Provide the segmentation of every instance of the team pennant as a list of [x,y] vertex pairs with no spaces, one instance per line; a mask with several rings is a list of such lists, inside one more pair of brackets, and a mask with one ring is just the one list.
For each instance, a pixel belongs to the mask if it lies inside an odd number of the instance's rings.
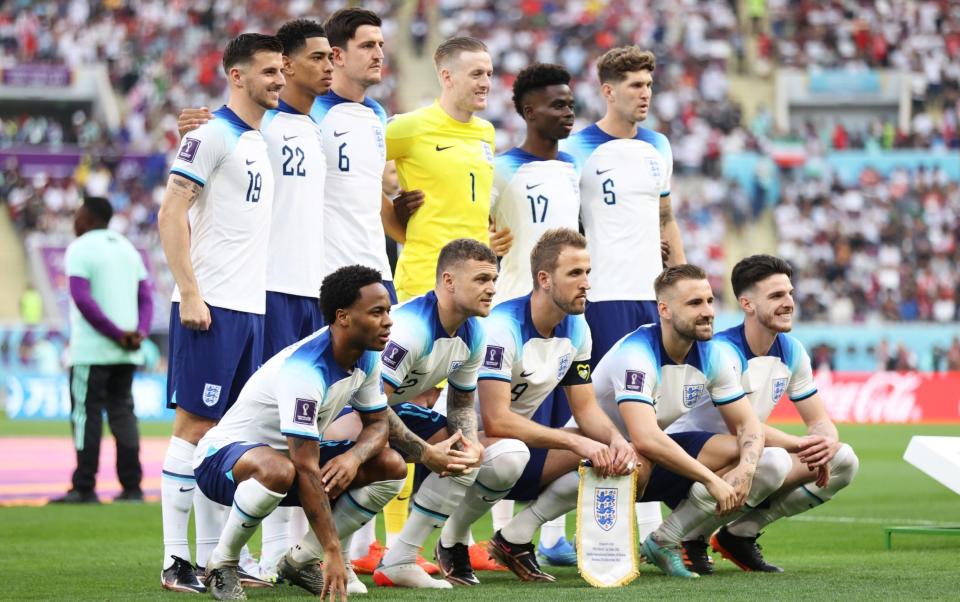
[[627,476],[600,478],[591,466],[580,465],[579,472],[580,479],[578,495],[576,543],[579,572],[586,581],[596,587],[615,587],[628,584],[638,576],[638,550],[634,507],[637,478],[636,470]]

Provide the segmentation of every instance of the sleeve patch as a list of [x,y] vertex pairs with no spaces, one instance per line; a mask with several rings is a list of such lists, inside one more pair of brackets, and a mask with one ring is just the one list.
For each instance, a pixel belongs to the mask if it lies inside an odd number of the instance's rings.
[[197,139],[186,137],[178,153],[177,158],[190,163],[194,162],[201,141]]
[[629,391],[642,392],[646,374],[643,371],[633,370],[626,370],[625,377],[625,390]]
[[309,425],[315,424],[317,412],[317,400],[298,398],[296,400],[293,422],[298,424]]
[[487,368],[499,370],[502,369],[503,356],[504,352],[504,347],[488,345],[486,348],[483,366]]
[[399,365],[407,354],[409,351],[391,340],[381,354],[381,362],[388,367],[395,370]]

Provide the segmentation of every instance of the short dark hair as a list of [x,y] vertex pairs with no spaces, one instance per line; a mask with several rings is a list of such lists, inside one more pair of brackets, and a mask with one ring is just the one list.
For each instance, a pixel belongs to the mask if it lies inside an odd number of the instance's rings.
[[111,204],[108,199],[103,197],[91,196],[84,199],[82,205],[89,215],[100,225],[107,226],[111,220],[114,212]]
[[698,266],[691,264],[681,264],[666,268],[656,278],[654,284],[656,298],[659,300],[664,292],[668,289],[673,287],[679,282],[685,280],[702,280],[707,278],[706,272]]
[[460,36],[447,39],[438,46],[434,54],[434,62],[437,68],[453,57],[457,56],[462,52],[489,52],[487,47],[484,42],[476,38],[465,36]]
[[732,270],[731,281],[735,297],[739,298],[741,294],[758,283],[773,275],[783,274],[792,279],[793,271],[790,265],[784,260],[778,257],[764,254],[757,254],[745,258],[739,261]]
[[256,33],[243,33],[229,41],[224,51],[222,62],[224,70],[228,74],[230,69],[239,64],[251,61],[255,54],[262,51],[269,52],[283,53],[284,49],[282,44],[278,38],[274,36]]
[[587,246],[586,238],[577,231],[566,228],[555,228],[546,231],[537,242],[531,252],[530,257],[534,289],[539,288],[538,275],[540,271],[552,272],[556,269],[559,257],[564,248],[571,247],[584,250]]
[[555,64],[536,63],[520,71],[513,85],[513,102],[517,113],[523,116],[523,100],[526,94],[554,85],[569,85],[571,78],[570,73],[562,66]]
[[380,272],[372,268],[359,265],[348,265],[340,268],[326,276],[322,281],[319,301],[324,321],[329,325],[335,323],[337,310],[348,308],[360,298],[362,288],[371,284],[382,282],[382,276]]
[[289,57],[303,48],[306,44],[307,38],[322,37],[327,37],[323,27],[319,22],[307,19],[296,19],[284,23],[277,32],[276,36],[283,46],[283,54]]
[[598,76],[601,83],[618,83],[626,79],[627,73],[645,70],[653,72],[657,66],[655,56],[652,52],[642,50],[636,46],[625,46],[627,47],[612,48],[602,55],[598,61],[597,66]]
[[345,8],[336,11],[328,17],[324,25],[330,45],[346,49],[347,42],[355,37],[357,29],[364,25],[368,25],[381,28],[382,22],[380,17],[372,11],[361,8]]
[[449,271],[451,267],[464,261],[473,260],[490,263],[496,265],[497,259],[493,251],[486,245],[473,239],[460,238],[447,243],[440,251],[437,262],[436,277],[439,280],[443,272]]

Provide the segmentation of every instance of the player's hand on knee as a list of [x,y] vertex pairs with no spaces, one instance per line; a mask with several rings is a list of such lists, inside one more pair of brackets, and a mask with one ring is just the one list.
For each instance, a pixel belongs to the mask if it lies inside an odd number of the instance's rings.
[[320,600],[329,600],[330,602],[343,601],[347,600],[346,583],[347,578],[346,574],[346,570],[341,554],[336,554],[329,557],[325,557],[322,568],[323,578],[323,588],[320,595]]
[[213,119],[213,115],[207,107],[199,108],[187,108],[182,110],[178,118],[178,132],[182,138],[185,134],[198,128],[202,125]]
[[489,230],[490,234],[490,247],[498,257],[506,255],[512,246],[513,242],[513,236],[510,228],[497,229],[495,220],[491,222]]
[[704,484],[709,493],[716,501],[716,511],[718,515],[726,515],[738,508],[737,493],[731,484],[720,478],[715,478]]
[[842,444],[837,440],[820,435],[807,435],[801,438],[802,442],[802,446],[798,453],[799,459],[812,469],[816,469],[827,464],[832,459],[839,449]]
[[469,464],[462,461],[459,456],[460,452],[455,447],[465,440],[460,429],[455,433],[444,440],[432,445],[428,444],[420,461],[432,471],[443,477],[454,475],[468,474],[470,470]]
[[451,456],[458,459],[460,464],[466,465],[467,469],[463,474],[467,474],[474,468],[478,468],[481,462],[484,448],[482,444],[465,436],[461,436],[458,448],[451,449]]
[[208,307],[198,293],[194,295],[183,295],[181,300],[180,309],[180,320],[182,325],[188,329],[205,331],[209,329],[212,323],[211,315]]
[[393,201],[395,215],[400,223],[405,226],[408,222],[411,216],[423,205],[425,197],[423,192],[419,190],[407,191],[401,190],[399,194]]
[[722,479],[732,486],[736,494],[736,507],[741,507],[745,502],[751,488],[753,479],[754,473],[745,469],[742,465],[736,467],[725,474]]
[[825,488],[829,483],[830,479],[829,464],[822,464],[817,469],[817,477],[815,483],[819,488]]
[[320,470],[321,481],[324,485],[324,490],[330,498],[339,496],[350,484],[355,478],[360,465],[359,460],[355,454],[348,452],[336,457],[322,466]]

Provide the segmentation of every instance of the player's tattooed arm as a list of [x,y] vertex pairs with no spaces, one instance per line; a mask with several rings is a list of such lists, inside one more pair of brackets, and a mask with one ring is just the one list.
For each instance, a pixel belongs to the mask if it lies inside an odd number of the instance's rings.
[[181,294],[180,316],[183,326],[197,330],[208,330],[212,321],[209,310],[202,299],[190,256],[190,229],[188,217],[189,209],[199,196],[202,190],[200,185],[180,175],[170,174],[158,215],[158,229],[163,250],[169,266]]
[[397,415],[392,408],[388,408],[389,442],[409,459],[416,461],[422,461],[425,449],[428,445],[424,440],[408,429],[401,419]]
[[389,415],[395,415],[392,410],[387,409],[381,412],[367,413],[361,413],[360,416],[363,426],[354,446],[351,451],[362,463],[371,459],[381,452],[387,443],[389,435]]
[[474,391],[462,391],[454,387],[450,387],[447,412],[447,429],[451,435],[460,430],[464,437],[477,441],[477,415],[474,403]]
[[325,556],[329,558],[333,554],[339,555],[340,551],[339,539],[334,525],[329,497],[326,492],[320,469],[320,458],[319,445],[317,441],[293,437],[287,437],[291,460],[296,467],[298,492],[302,506],[310,525],[324,549]]
[[661,235],[661,239],[668,243],[669,254],[665,261],[668,266],[678,265],[686,263],[685,253],[680,233],[679,226],[675,220],[670,195],[660,197],[660,203],[659,220]]

